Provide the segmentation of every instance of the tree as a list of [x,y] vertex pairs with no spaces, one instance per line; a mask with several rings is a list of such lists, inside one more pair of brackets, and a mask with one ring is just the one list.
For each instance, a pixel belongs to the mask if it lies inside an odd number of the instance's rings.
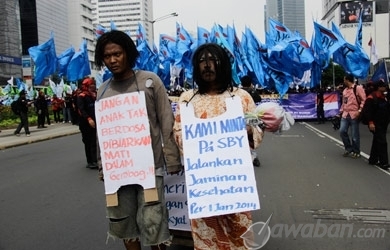
[[[338,86],[343,83],[345,73],[344,69],[339,65],[332,62],[334,61],[331,60],[328,67],[322,72],[321,81],[322,85],[324,88],[329,87]],[[334,71],[334,85],[333,82],[333,69]],[[333,63],[333,67],[332,65]]]

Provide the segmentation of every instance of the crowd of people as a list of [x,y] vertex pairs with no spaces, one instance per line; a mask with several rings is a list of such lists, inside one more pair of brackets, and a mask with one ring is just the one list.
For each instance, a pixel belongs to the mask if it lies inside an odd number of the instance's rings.
[[[60,98],[54,94],[52,98],[48,97],[42,90],[38,91],[38,96],[34,100],[30,100],[26,98],[27,91],[23,90],[19,92],[19,98],[15,101],[16,111],[13,112],[19,116],[20,120],[19,125],[15,131],[13,135],[20,136],[21,128],[25,128],[24,129],[26,136],[30,136],[28,119],[28,115],[29,107],[32,107],[37,117],[37,128],[47,128],[46,124],[48,125],[52,125],[52,123],[70,123],[74,125],[78,125],[79,121],[79,117],[76,102],[79,91],[75,91],[71,94],[66,94],[65,98]],[[53,115],[53,121],[51,118],[51,112]]]
[[373,136],[368,164],[378,166],[384,170],[388,170],[390,166],[388,161],[387,132],[388,125],[390,122],[390,105],[388,93],[389,86],[383,79],[373,82],[368,82],[365,88],[357,84],[353,75],[347,74],[344,78],[344,83],[345,87],[342,93],[342,102],[339,115],[341,119],[340,124],[340,134],[345,150],[343,154],[344,157],[360,158],[360,128],[359,124],[363,120],[363,116],[367,116],[367,129],[371,132]]
[[55,93],[51,99],[42,90],[38,92],[38,97],[34,100],[28,100],[26,97],[26,91],[23,90],[19,92],[19,97],[15,102],[15,106],[14,113],[19,116],[20,121],[14,133],[15,136],[20,136],[21,129],[24,129],[26,136],[30,137],[30,132],[28,118],[29,107],[33,107],[37,118],[37,129],[43,129],[48,127],[44,124],[51,125],[53,122],[50,117],[50,109],[51,109],[55,123],[67,123],[74,125],[78,125],[82,136],[82,142],[84,143],[85,153],[87,163],[86,168],[97,169],[97,150],[95,117],[94,104],[96,97],[96,84],[94,79],[87,77],[82,81],[81,88],[73,91],[72,94],[66,93],[64,97],[60,98]]
[[[182,118],[179,105],[177,105],[173,120],[167,95],[161,82],[153,73],[133,70],[135,60],[138,55],[133,42],[124,34],[118,31],[106,32],[98,41],[95,59],[97,66],[106,66],[113,72],[113,77],[104,83],[98,92],[98,98],[110,97],[118,94],[144,91],[150,101],[146,103],[149,120],[157,123],[151,124],[152,142],[154,154],[159,156],[155,160],[157,186],[158,190],[163,183],[161,170],[165,167],[171,174],[180,170],[180,163],[179,158],[187,153],[183,150]],[[201,119],[206,119],[218,116],[227,111],[225,100],[237,96],[241,99],[244,112],[253,111],[256,106],[254,99],[260,96],[249,79],[243,78],[243,88],[234,87],[232,83],[229,58],[223,48],[215,44],[206,44],[201,46],[194,52],[192,60],[194,79],[197,84],[197,89],[175,92],[179,97],[178,104],[185,104],[191,103],[194,108],[195,116]],[[344,146],[343,156],[357,159],[361,157],[360,152],[359,117],[364,105],[370,105],[371,115],[368,128],[373,134],[373,138],[369,162],[387,170],[389,166],[388,161],[386,136],[387,128],[390,118],[390,107],[386,94],[388,87],[384,82],[375,82],[372,86],[373,91],[367,94],[361,86],[356,84],[353,76],[347,74],[344,78],[345,87],[342,92],[342,103],[339,116],[341,121],[340,133]],[[162,204],[163,194],[153,206],[158,206],[162,211],[158,218],[153,215],[149,218],[144,218],[150,208],[144,202],[142,189],[137,185],[130,185],[120,187],[118,194],[119,205],[115,207],[108,207],[107,212],[110,226],[109,235],[119,239],[123,239],[126,249],[140,249],[142,244],[153,249],[165,249],[165,244],[169,244],[169,234],[167,230],[166,211]],[[240,236],[251,226],[251,211],[195,219],[191,219],[191,231],[195,249],[246,249],[244,241]],[[257,149],[262,137],[250,126],[247,130],[250,148]],[[319,91],[317,95],[317,111],[319,123],[324,123],[324,91]],[[168,151],[171,158],[164,163],[160,161],[161,154]],[[152,79],[152,83],[147,88],[143,83],[148,79]],[[100,177],[104,179],[101,163],[99,163]],[[154,223],[149,224],[149,230],[144,226],[152,221],[148,220],[153,219]],[[172,144],[171,137],[173,133],[176,145]],[[156,113],[156,109],[160,110],[163,118]],[[168,148],[162,151],[161,143]],[[136,215],[140,216],[141,220],[137,220]],[[136,203],[132,206],[125,205]]]
[[[38,128],[45,128],[45,120],[51,124],[48,114],[51,106],[55,123],[70,123],[79,125],[84,145],[87,168],[98,169],[101,181],[105,179],[101,156],[103,149],[99,147],[95,109],[96,101],[122,94],[135,93],[144,93],[146,100],[144,106],[149,121],[151,145],[154,159],[155,182],[158,199],[151,203],[145,202],[144,189],[138,184],[129,184],[121,186],[117,191],[118,205],[106,207],[109,229],[108,236],[123,240],[126,249],[141,249],[141,245],[149,246],[153,249],[165,249],[171,240],[168,224],[168,213],[164,198],[164,174],[174,175],[184,170],[182,160],[186,153],[183,149],[182,115],[178,104],[174,115],[164,84],[159,77],[152,72],[134,69],[139,53],[132,39],[125,33],[117,30],[113,30],[103,34],[97,41],[95,53],[95,62],[98,67],[105,66],[111,71],[112,77],[103,83],[97,91],[94,78],[86,78],[82,81],[81,88],[72,95],[68,94],[62,99],[54,95],[49,105],[44,93],[40,92],[38,98],[34,102],[26,99],[25,92],[21,92],[18,100],[20,123],[14,133],[19,136],[23,127],[26,135],[30,135],[27,116],[27,110],[30,105],[34,105],[38,118]],[[194,52],[192,60],[194,80],[199,88],[178,93],[180,104],[192,103],[196,118],[206,119],[218,116],[227,111],[226,99],[240,97],[243,113],[253,112],[261,99],[260,93],[254,86],[249,76],[242,77],[242,88],[233,86],[230,59],[225,49],[219,45],[207,43],[201,46]],[[345,75],[344,80],[345,87],[342,93],[342,102],[339,116],[341,121],[340,136],[344,145],[343,157],[360,158],[359,116],[366,104],[370,114],[368,128],[373,135],[369,164],[377,165],[383,169],[389,169],[386,135],[390,117],[390,105],[387,97],[388,85],[382,81],[373,82],[369,91],[356,84],[353,75]],[[250,211],[191,219],[191,232],[195,249],[247,249],[242,235],[252,226],[252,216]],[[260,166],[260,161],[254,153],[261,143],[262,135],[259,130],[247,124],[246,129],[254,166]],[[324,123],[324,91],[318,91],[316,103],[317,107],[318,123]]]

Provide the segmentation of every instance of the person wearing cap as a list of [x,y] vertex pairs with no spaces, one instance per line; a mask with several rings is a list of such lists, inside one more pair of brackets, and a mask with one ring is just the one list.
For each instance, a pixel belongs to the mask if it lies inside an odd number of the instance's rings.
[[369,160],[369,165],[376,165],[385,170],[389,168],[387,140],[386,138],[388,125],[390,121],[390,105],[389,101],[386,96],[388,89],[388,84],[381,80],[378,81],[373,83],[374,91],[370,94],[368,96],[366,100],[368,123],[368,127],[373,136]]
[[97,137],[96,124],[95,111],[96,89],[96,85],[94,79],[90,78],[85,78],[82,82],[82,92],[78,95],[77,100],[77,104],[79,115],[79,127],[82,137],[82,141],[84,144],[84,149],[87,162],[86,167],[92,169],[98,169],[97,160]]
[[19,97],[17,101],[17,105],[19,112],[20,122],[17,128],[14,133],[14,135],[19,136],[20,136],[20,132],[23,127],[26,135],[26,136],[30,136],[29,126],[28,121],[28,106],[30,106],[32,102],[26,99],[26,91],[23,90],[19,92]]

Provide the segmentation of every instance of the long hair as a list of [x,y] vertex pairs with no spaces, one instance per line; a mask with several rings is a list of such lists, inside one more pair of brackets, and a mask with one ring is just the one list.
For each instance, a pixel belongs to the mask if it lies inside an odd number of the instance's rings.
[[132,39],[125,33],[121,31],[116,30],[112,30],[103,34],[97,41],[95,52],[95,62],[96,66],[100,67],[104,66],[104,52],[105,46],[109,43],[113,43],[121,46],[125,53],[128,61],[129,66],[132,68],[135,66],[137,57],[140,55]]
[[201,57],[209,54],[216,59],[215,63],[216,77],[216,81],[218,85],[217,89],[220,94],[229,89],[233,91],[232,76],[232,70],[231,66],[230,59],[226,51],[220,46],[216,44],[212,43],[207,43],[198,47],[194,53],[192,58],[193,70],[193,78],[194,82],[198,85],[198,90],[199,94],[207,93],[207,91],[210,87],[208,83],[203,80],[201,74],[199,65]]

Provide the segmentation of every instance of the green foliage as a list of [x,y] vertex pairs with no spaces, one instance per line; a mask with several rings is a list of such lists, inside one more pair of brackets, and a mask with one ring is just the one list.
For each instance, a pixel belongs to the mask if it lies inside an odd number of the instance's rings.
[[[10,106],[6,106],[2,105],[1,107],[0,105],[0,130],[3,129],[8,129],[15,128],[19,125],[20,120],[19,116],[15,115],[12,111]],[[37,116],[33,107],[29,107],[28,115],[29,125],[33,126],[37,124]]]
[[345,71],[340,65],[336,64],[335,63],[333,68],[332,65],[333,62],[331,61],[328,67],[324,71],[323,69],[321,81],[323,87],[333,87],[333,69],[334,71],[334,85],[337,86],[341,84],[343,84],[343,80],[345,73]]

